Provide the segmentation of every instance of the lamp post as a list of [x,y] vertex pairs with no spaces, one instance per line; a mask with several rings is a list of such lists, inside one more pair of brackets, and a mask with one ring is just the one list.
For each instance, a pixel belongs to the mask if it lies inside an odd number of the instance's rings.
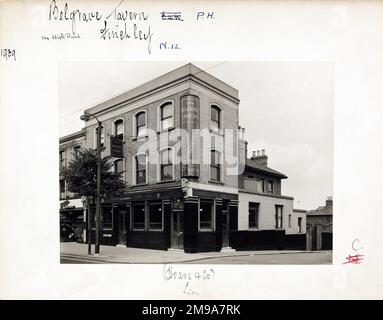
[[[90,113],[85,113],[79,118],[82,120],[87,121],[91,118],[93,118],[97,121],[98,125],[97,134],[97,187],[96,210],[96,221],[95,244],[95,254],[99,256],[100,250],[100,218],[101,214],[100,213],[101,209],[100,204],[101,182],[101,132],[102,128],[101,121],[94,115]],[[88,232],[88,254],[91,254],[91,221],[89,224],[90,218],[90,214],[88,217],[88,228],[90,228]],[[91,213],[89,209],[88,214]]]

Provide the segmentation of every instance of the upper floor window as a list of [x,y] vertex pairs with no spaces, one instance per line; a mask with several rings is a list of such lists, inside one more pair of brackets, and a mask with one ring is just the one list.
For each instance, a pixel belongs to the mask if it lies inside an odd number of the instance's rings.
[[140,154],[135,157],[136,175],[136,184],[145,184],[146,182],[146,155],[144,154]]
[[119,160],[114,161],[114,172],[117,173],[122,173],[123,171],[123,160],[121,159],[117,159]]
[[259,228],[259,203],[251,202],[249,202],[249,228]]
[[160,109],[160,128],[161,130],[165,130],[174,126],[174,119],[173,110],[174,110],[172,102],[167,102],[161,106]]
[[256,180],[257,182],[257,192],[260,193],[264,193],[264,179],[260,178],[262,179],[258,179]]
[[60,169],[61,170],[65,168],[65,151],[60,151],[59,153]]
[[221,110],[218,106],[212,105],[210,110],[211,114],[210,121],[210,128],[215,131],[219,131],[221,128]]
[[282,214],[283,210],[283,206],[281,205],[276,205],[275,208],[276,212],[275,216],[276,220],[276,229],[282,229],[283,227]]
[[[104,126],[101,126],[101,140],[100,147],[103,148],[104,148],[105,144],[104,143]],[[98,131],[98,127],[96,127],[95,130],[95,148],[97,148],[97,139]]]
[[162,227],[163,213],[162,208],[162,204],[161,202],[159,203],[149,203],[148,208],[149,206],[149,229],[160,230],[161,230],[163,226]]
[[163,181],[169,180],[173,180],[173,164],[172,149],[168,148],[163,150],[160,153],[160,180]]
[[274,192],[274,182],[271,180],[269,180],[268,183],[268,192],[269,194],[273,194]]
[[210,180],[215,181],[221,181],[221,153],[215,150],[211,150],[211,154],[210,173]]
[[140,111],[142,112],[137,113],[135,117],[136,117],[136,136],[139,137],[146,136],[146,112],[144,111]]
[[66,198],[65,197],[65,180],[60,180],[59,190],[60,192],[60,199]]
[[114,121],[114,135],[119,138],[117,139],[123,140],[123,136],[124,130],[123,126],[124,124],[122,119],[121,119]]
[[145,230],[145,204],[144,202],[142,203],[136,203],[132,205],[132,228],[135,229],[141,230]]
[[75,146],[74,148],[74,152],[75,156],[77,156],[79,152],[81,147],[79,146]]

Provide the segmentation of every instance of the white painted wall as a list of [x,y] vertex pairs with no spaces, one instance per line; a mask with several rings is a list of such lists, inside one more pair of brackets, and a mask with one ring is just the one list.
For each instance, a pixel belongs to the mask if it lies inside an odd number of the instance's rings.
[[[263,195],[251,193],[239,192],[238,225],[238,230],[249,230],[248,219],[248,214],[249,202],[256,202],[260,203],[259,212],[259,230],[271,230],[275,229],[276,222],[275,221],[275,205],[283,205],[282,222],[282,226],[286,233],[294,233],[294,228],[292,223],[292,228],[288,228],[288,215],[291,214],[292,216],[292,220],[294,220],[293,215],[293,199],[289,199]],[[305,225],[305,220],[301,223]],[[297,220],[296,222],[296,231],[297,229]]]
[[293,211],[292,213],[291,224],[291,228],[287,229],[286,230],[286,234],[297,234],[299,233],[298,224],[298,217],[301,217],[302,219],[302,232],[300,233],[306,233],[306,213]]

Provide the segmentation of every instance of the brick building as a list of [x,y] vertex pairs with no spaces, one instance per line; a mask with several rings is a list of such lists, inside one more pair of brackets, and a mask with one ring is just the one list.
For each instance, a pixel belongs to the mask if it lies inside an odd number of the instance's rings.
[[328,197],[326,200],[325,206],[321,206],[314,210],[307,211],[307,250],[332,250],[333,232],[333,202],[332,197]]
[[[283,196],[281,192],[281,179],[287,179],[285,175],[267,167],[267,157],[263,152],[247,159],[246,142],[240,129],[238,117],[239,107],[238,90],[191,64],[187,64],[133,89],[94,106],[84,111],[97,117],[102,123],[101,140],[103,157],[109,156],[115,170],[121,172],[126,185],[125,193],[116,199],[103,200],[101,214],[101,243],[153,249],[180,249],[186,252],[220,251],[225,248],[244,249],[250,248],[259,249],[266,248],[275,249],[302,246],[305,230],[305,222],[298,218],[295,226],[292,197]],[[84,147],[96,149],[97,120],[85,120],[85,127],[81,132]],[[121,139],[123,152],[119,157],[112,157],[111,139]]]
[[84,235],[83,231],[84,227],[84,212],[82,199],[77,197],[67,190],[67,184],[63,174],[63,172],[68,165],[74,154],[81,148],[85,146],[85,130],[80,131],[60,138],[59,143],[59,189],[60,211],[60,237],[63,241],[69,237],[73,237],[78,240],[84,239]]

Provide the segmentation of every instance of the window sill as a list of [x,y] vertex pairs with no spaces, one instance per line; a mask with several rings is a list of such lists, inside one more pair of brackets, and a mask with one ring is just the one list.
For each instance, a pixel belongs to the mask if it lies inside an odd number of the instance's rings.
[[142,183],[140,184],[136,184],[132,185],[132,188],[146,186],[149,184],[147,183]]
[[210,180],[207,182],[214,184],[220,185],[224,185],[225,184],[221,181],[214,180]]
[[217,129],[219,130],[211,129],[210,127],[210,132],[221,136],[224,136],[224,132],[223,129]]
[[147,140],[149,138],[146,134],[145,136],[137,137],[137,136],[132,138],[131,140],[134,141],[139,141],[137,142]]
[[168,180],[158,181],[157,184],[162,184],[174,182],[177,180],[172,179],[170,180]]
[[214,230],[212,229],[199,229],[198,232],[214,232]]
[[159,134],[172,131],[176,128],[173,126],[174,127],[170,127],[166,129],[161,129],[157,131],[157,134]]

